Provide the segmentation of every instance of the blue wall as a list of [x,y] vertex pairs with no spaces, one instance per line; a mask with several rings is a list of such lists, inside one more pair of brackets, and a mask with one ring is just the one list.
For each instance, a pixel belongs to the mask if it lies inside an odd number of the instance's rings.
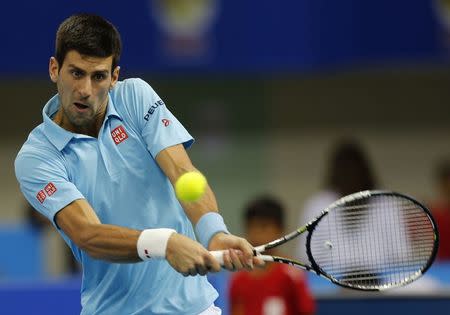
[[[53,53],[55,31],[60,22],[69,15],[78,12],[92,12],[102,15],[112,21],[122,34],[124,46],[122,65],[127,72],[175,72],[180,71],[223,72],[246,71],[254,72],[267,71],[297,71],[314,70],[328,67],[388,62],[410,62],[437,61],[441,59],[442,51],[438,37],[437,17],[431,1],[414,0],[406,1],[381,0],[377,1],[344,0],[340,1],[312,0],[285,1],[281,4],[269,0],[229,1],[218,0],[209,2],[217,4],[210,9],[212,17],[191,36],[171,31],[163,25],[170,24],[155,0],[137,0],[125,5],[123,1],[69,1],[44,0],[40,1],[9,1],[2,3],[2,17],[0,21],[2,44],[0,63],[0,74],[22,73],[47,74],[47,60]],[[194,24],[186,24],[188,28]],[[186,55],[186,51],[194,51]]]

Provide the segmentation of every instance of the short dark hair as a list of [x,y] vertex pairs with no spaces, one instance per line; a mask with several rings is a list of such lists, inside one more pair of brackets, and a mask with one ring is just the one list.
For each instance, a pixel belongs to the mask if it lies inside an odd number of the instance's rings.
[[113,56],[112,65],[112,71],[117,66],[119,61],[122,47],[120,35],[115,26],[103,18],[96,15],[83,13],[71,16],[62,22],[59,27],[56,34],[55,53],[55,57],[60,67],[61,67],[68,52],[74,50],[82,55],[107,58],[105,57]]
[[371,164],[367,156],[365,151],[359,143],[359,142],[353,139],[343,139],[337,142],[329,159],[328,170],[326,180],[326,187],[333,190],[341,195],[347,195],[354,192],[365,190],[373,189],[377,186],[376,181]]
[[245,224],[248,224],[250,220],[257,218],[258,219],[269,219],[274,221],[279,227],[284,228],[284,207],[281,201],[271,196],[266,195],[254,199],[249,202],[245,207],[244,216]]

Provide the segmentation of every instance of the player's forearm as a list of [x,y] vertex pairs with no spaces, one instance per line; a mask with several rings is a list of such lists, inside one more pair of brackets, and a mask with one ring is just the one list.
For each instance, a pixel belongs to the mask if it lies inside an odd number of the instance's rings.
[[112,225],[102,224],[91,224],[83,229],[79,234],[79,237],[76,242],[78,246],[92,257],[97,259],[111,261],[109,262],[127,263],[140,262],[141,260],[138,255],[136,245],[141,231],[126,228]]
[[[192,163],[185,150],[183,145],[176,145],[163,150],[157,155],[156,160],[158,164],[173,185],[175,184],[179,177],[188,172],[198,171]],[[204,214],[208,212],[218,212],[218,208],[215,196],[208,184],[205,193],[197,202],[181,202],[182,206],[193,225],[195,225]]]
[[218,212],[218,207],[216,199],[214,194],[212,190],[209,185],[207,185],[205,193],[198,201],[194,202],[181,202],[182,207],[194,226],[198,221],[205,213],[212,212]]

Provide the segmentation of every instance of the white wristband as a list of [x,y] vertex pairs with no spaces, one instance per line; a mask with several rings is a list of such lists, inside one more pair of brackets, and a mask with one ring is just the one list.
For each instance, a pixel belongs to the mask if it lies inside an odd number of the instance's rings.
[[147,229],[142,231],[138,239],[137,244],[137,252],[140,258],[144,261],[150,260],[152,258],[165,258],[166,254],[166,250],[169,237],[176,232],[175,230],[166,228],[161,228],[159,229]]

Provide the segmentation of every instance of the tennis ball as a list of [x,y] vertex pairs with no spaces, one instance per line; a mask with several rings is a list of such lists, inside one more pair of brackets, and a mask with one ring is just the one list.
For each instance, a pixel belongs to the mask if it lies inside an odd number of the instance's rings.
[[202,197],[205,192],[207,181],[205,177],[201,173],[194,171],[188,172],[179,177],[175,184],[175,190],[177,198],[181,201],[186,202],[191,202],[196,201]]

